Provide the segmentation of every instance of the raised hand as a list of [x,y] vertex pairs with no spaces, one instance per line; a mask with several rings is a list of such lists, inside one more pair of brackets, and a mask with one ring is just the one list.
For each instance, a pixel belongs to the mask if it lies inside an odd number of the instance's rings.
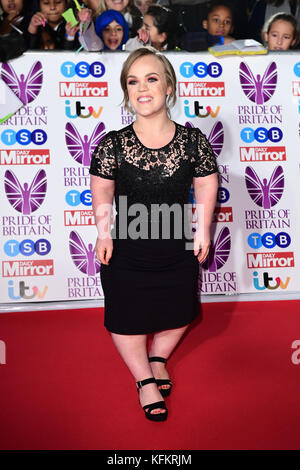
[[32,34],[36,34],[38,30],[38,27],[42,25],[44,26],[47,21],[47,20],[44,14],[40,12],[36,12],[32,17],[28,28],[28,32]]
[[150,36],[149,31],[148,31],[142,27],[137,31],[138,33],[138,40],[144,44],[147,44],[149,42]]
[[74,37],[79,30],[79,26],[78,25],[72,26],[72,23],[70,22],[68,23],[66,23],[65,29],[66,33],[70,38],[74,38]]
[[84,8],[78,12],[78,18],[82,24],[88,23],[91,22],[92,18],[92,12],[90,9]]

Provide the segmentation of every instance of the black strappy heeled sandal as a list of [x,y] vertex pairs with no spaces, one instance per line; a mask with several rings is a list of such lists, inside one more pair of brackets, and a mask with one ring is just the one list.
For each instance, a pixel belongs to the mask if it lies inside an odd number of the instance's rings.
[[[164,401],[159,401],[143,406],[143,409],[147,418],[152,421],[164,421],[167,419],[168,411]],[[138,393],[139,393],[139,389],[143,387],[145,385],[152,383],[156,383],[156,381],[153,377],[140,381],[136,382],[137,388]],[[163,409],[167,411],[155,414],[150,412],[158,408]]]
[[[161,394],[163,397],[167,397],[169,396],[173,385],[170,379],[155,379],[156,383],[158,387],[164,385],[169,385],[169,388],[165,389],[160,388],[159,390]],[[154,356],[148,358],[150,363],[153,362],[161,362],[165,364],[166,364],[167,360],[165,358],[156,356]]]

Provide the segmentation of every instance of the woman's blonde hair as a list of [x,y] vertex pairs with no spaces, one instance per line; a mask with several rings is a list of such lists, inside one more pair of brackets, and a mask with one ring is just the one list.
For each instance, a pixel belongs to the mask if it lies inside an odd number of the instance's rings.
[[162,64],[164,68],[167,86],[170,86],[172,90],[168,96],[166,101],[168,113],[169,115],[169,107],[174,107],[176,100],[176,75],[173,67],[169,60],[163,54],[152,47],[148,46],[149,47],[142,47],[132,52],[127,58],[123,65],[120,78],[120,81],[123,92],[124,98],[122,103],[128,111],[132,112],[129,102],[129,97],[127,87],[127,79],[129,70],[132,65],[136,60],[146,56],[155,56]]

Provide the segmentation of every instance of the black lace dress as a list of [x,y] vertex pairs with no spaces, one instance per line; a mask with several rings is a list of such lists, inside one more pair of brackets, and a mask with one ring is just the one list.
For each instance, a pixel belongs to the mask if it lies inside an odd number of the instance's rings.
[[105,298],[105,326],[110,332],[127,335],[134,334],[146,334],[167,329],[178,328],[188,324],[197,316],[199,309],[197,293],[199,266],[197,258],[194,254],[187,208],[189,203],[189,195],[193,177],[204,177],[217,171],[215,155],[208,141],[199,129],[185,127],[176,123],[176,130],[173,138],[169,144],[159,149],[149,149],[140,142],[134,131],[132,124],[118,131],[110,131],[94,151],[91,162],[90,173],[100,177],[115,180],[115,200],[117,213],[113,233],[113,254],[109,265],[101,265],[101,280]]

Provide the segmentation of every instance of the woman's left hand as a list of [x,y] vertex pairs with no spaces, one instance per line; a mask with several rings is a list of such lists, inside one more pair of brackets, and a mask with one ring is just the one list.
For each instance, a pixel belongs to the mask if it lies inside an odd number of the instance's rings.
[[197,231],[194,237],[194,255],[198,257],[198,259],[199,263],[203,263],[207,257],[209,252],[210,244],[211,244],[209,231],[205,231],[200,235],[198,231]]

